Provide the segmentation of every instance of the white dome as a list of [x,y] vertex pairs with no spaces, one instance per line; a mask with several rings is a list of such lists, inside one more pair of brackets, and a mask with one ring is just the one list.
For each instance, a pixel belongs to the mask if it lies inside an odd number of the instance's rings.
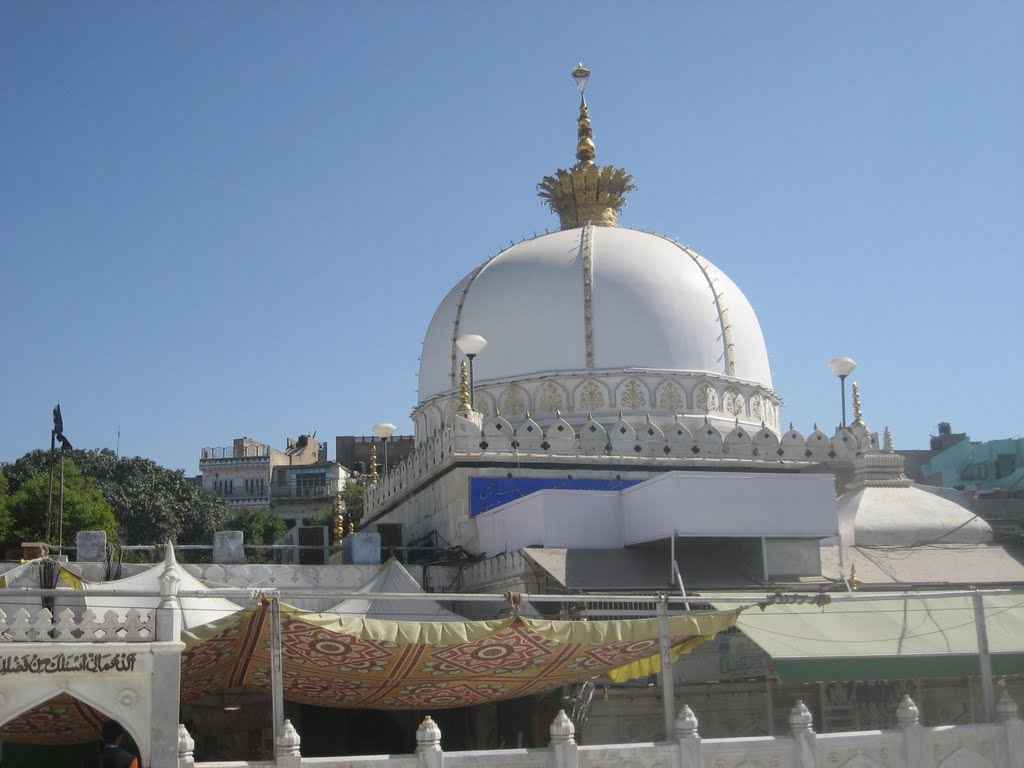
[[[771,374],[763,334],[752,306],[734,283],[699,254],[664,237],[625,228],[591,226],[560,231],[517,244],[490,259],[452,288],[435,313],[424,340],[420,369],[419,394],[420,403],[455,389],[458,360],[454,339],[463,334],[482,334],[489,346],[474,362],[477,385],[493,381],[512,381],[535,375],[608,370],[644,370],[706,374],[747,382],[771,391]],[[589,286],[592,323],[587,328],[585,294]]]

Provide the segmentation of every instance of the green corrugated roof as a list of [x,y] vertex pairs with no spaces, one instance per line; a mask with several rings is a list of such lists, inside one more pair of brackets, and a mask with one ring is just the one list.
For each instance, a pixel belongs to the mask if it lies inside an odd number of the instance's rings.
[[[951,677],[978,672],[977,637],[971,596],[923,597],[918,593],[898,599],[881,600],[863,599],[837,601],[822,607],[814,605],[773,605],[762,611],[755,607],[744,611],[736,626],[773,658],[775,672],[784,681],[902,679],[917,677]],[[994,674],[1024,673],[1024,594],[989,595],[984,598],[989,641]],[[729,606],[715,603],[714,596],[705,596],[717,609]],[[764,599],[764,594],[751,593],[751,602]]]

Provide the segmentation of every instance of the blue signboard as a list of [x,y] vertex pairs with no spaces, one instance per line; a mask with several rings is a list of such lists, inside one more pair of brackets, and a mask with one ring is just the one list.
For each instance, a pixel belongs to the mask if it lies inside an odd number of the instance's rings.
[[474,517],[479,514],[539,490],[556,489],[600,491],[618,491],[638,484],[641,480],[609,479],[522,478],[470,477],[469,500],[470,516]]

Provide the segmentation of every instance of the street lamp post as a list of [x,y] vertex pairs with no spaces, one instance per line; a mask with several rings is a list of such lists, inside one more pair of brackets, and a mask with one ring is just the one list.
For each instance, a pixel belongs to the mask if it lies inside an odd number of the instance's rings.
[[841,424],[842,428],[846,429],[845,390],[845,382],[846,378],[856,367],[856,363],[851,357],[835,357],[829,362],[829,366],[834,375],[840,379],[841,387],[841,406],[842,420]]
[[374,425],[372,429],[374,435],[382,439],[383,447],[383,475],[386,475],[388,470],[387,447],[387,441],[398,428],[393,424],[385,422],[381,422]]
[[469,362],[470,406],[475,411],[474,374],[474,370],[473,365],[475,356],[481,352],[487,345],[487,341],[484,337],[474,334],[467,334],[457,338],[455,343],[459,350],[465,355]]

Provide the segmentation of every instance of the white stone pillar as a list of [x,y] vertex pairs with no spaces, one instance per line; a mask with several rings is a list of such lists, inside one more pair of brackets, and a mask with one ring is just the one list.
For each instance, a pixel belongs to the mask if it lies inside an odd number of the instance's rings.
[[282,724],[281,733],[275,743],[275,765],[287,768],[300,768],[302,760],[300,749],[301,741],[299,735],[289,719],[285,719]]
[[1018,707],[1008,692],[1004,682],[1000,680],[999,687],[999,696],[996,706],[996,717],[1003,730],[1003,739],[999,751],[1000,755],[997,764],[1001,768],[1024,768],[1024,723],[1019,717]]
[[181,658],[184,647],[183,643],[159,642],[151,645],[153,656],[151,707],[150,717],[151,751],[151,768],[179,768],[179,737]]
[[419,768],[443,768],[444,762],[444,756],[441,745],[441,730],[428,714],[421,723],[416,732],[417,747],[416,752]]
[[194,755],[195,742],[184,725],[179,723],[178,730],[178,768],[193,768],[195,764]]
[[815,749],[816,736],[813,727],[813,716],[802,700],[798,699],[791,711],[789,718],[790,728],[794,744],[794,765],[798,768],[815,768],[816,764]]
[[678,745],[678,755],[677,768],[703,768],[702,740],[698,732],[698,720],[689,705],[684,705],[674,723],[674,735]]
[[549,767],[554,768],[578,768],[579,764],[577,746],[574,738],[575,732],[575,726],[564,710],[559,710],[549,729],[550,739],[550,747]]
[[919,711],[915,703],[908,695],[904,695],[898,707],[896,715],[897,724],[904,736],[905,756],[907,768],[925,768],[928,764],[927,759],[924,728],[920,725]]

